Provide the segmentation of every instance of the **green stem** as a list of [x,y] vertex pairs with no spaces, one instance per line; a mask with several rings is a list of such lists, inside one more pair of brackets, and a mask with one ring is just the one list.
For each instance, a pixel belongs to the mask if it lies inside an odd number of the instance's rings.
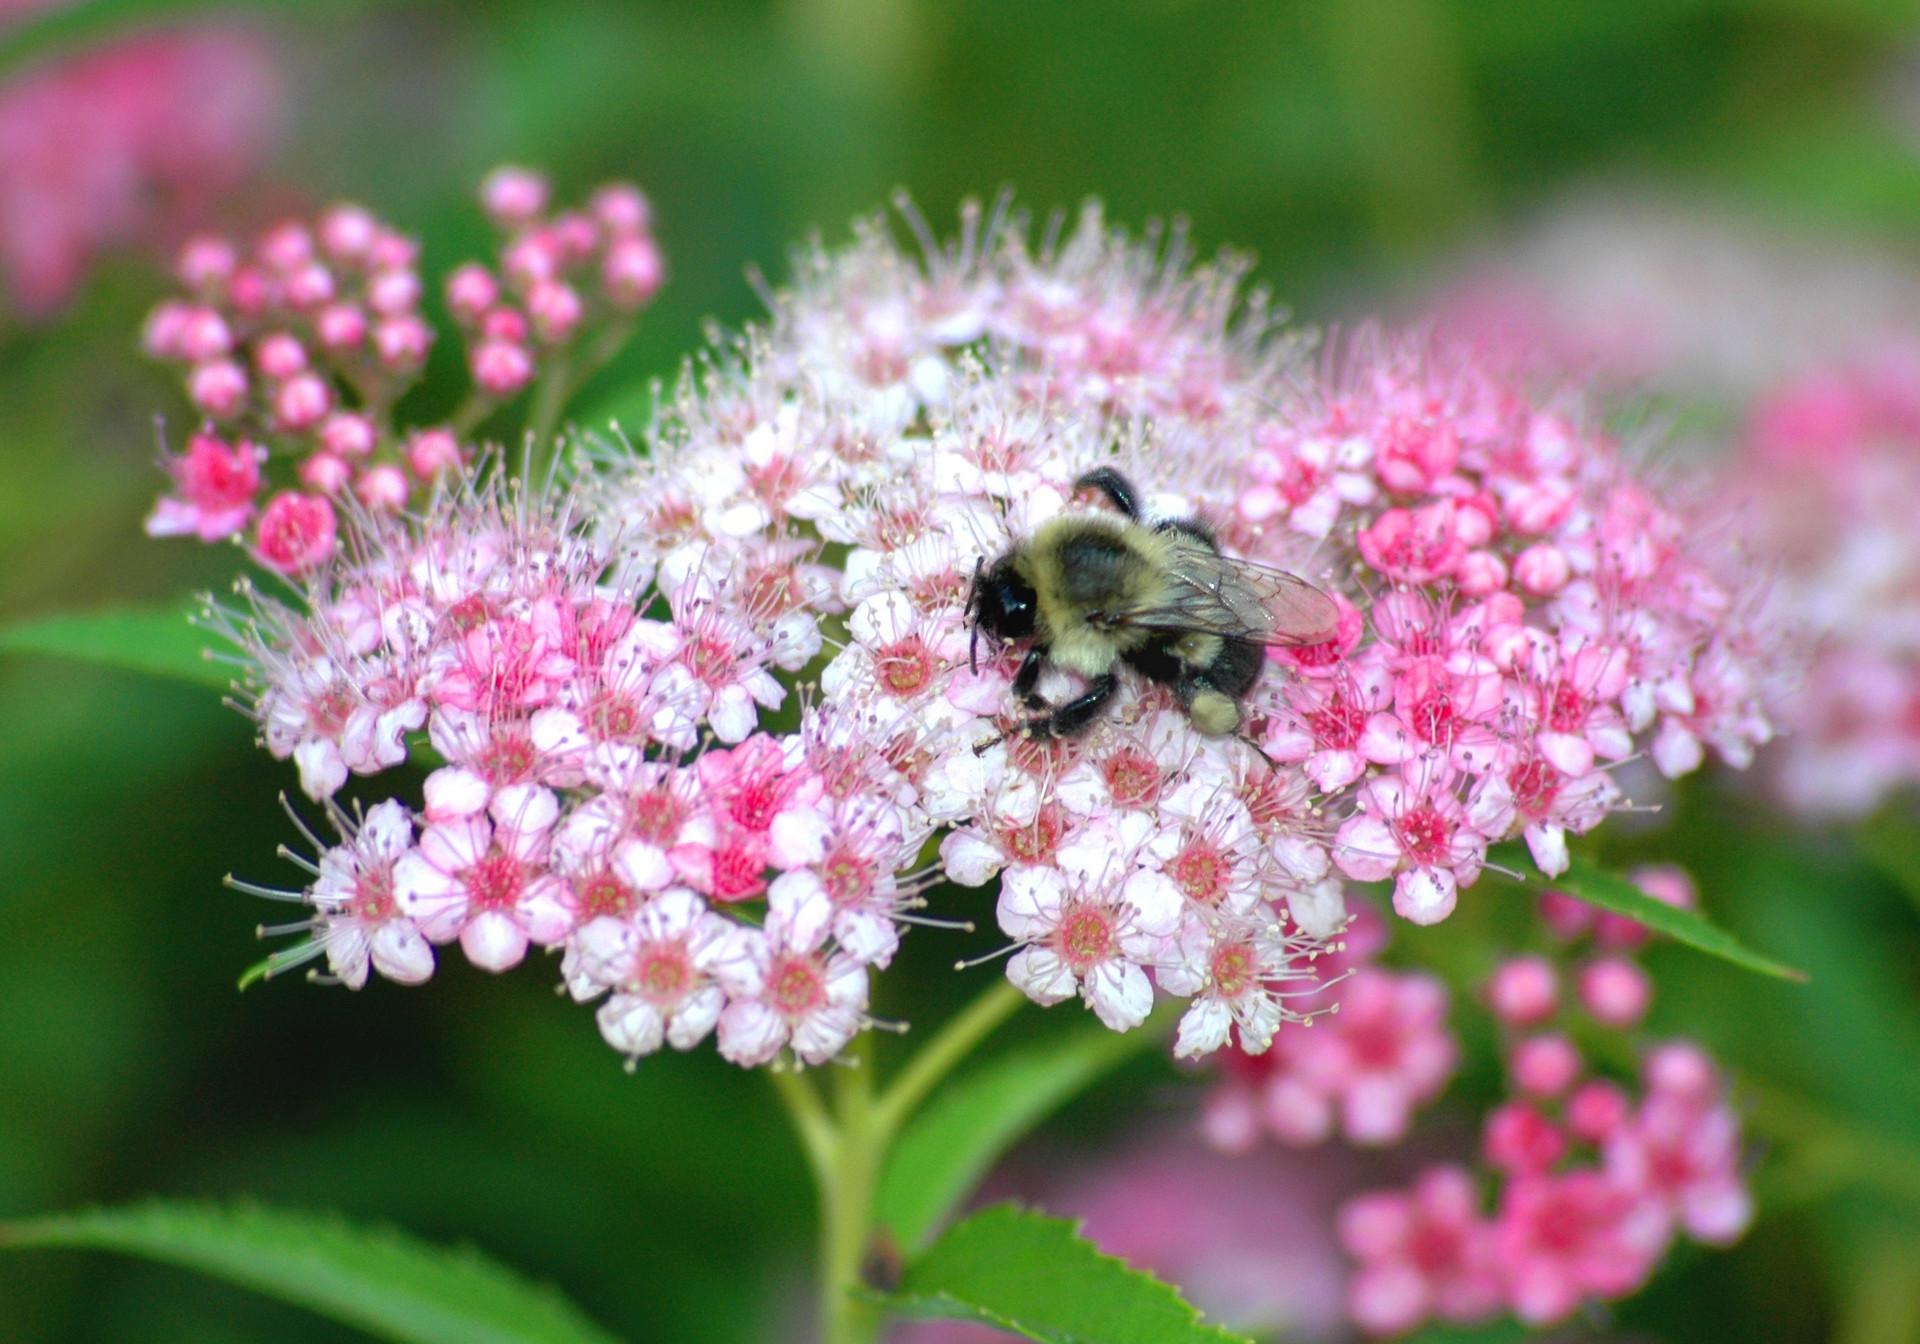
[[947,1024],[910,1061],[879,1098],[875,1108],[877,1128],[889,1140],[930,1091],[990,1033],[1028,1000],[1010,981],[997,977],[994,984]]
[[879,1307],[858,1292],[873,1236],[874,1206],[881,1174],[894,1137],[929,1092],[1026,999],[1010,984],[1001,979],[943,1027],[884,1090],[876,1092],[870,1036],[858,1037],[833,1073],[831,1114],[811,1079],[795,1069],[779,1069],[769,1074],[797,1133],[818,1187],[820,1204],[818,1283],[821,1344],[871,1344],[882,1322]]
[[[542,374],[535,387],[527,422],[532,463],[542,465],[551,458],[553,451],[552,437],[571,391],[571,356],[561,353]],[[528,473],[530,479],[538,473],[530,469]]]

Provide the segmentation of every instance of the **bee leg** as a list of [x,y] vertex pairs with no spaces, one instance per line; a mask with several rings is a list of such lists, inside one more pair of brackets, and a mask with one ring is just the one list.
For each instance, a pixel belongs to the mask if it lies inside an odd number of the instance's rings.
[[1029,710],[1038,710],[1046,707],[1046,702],[1035,693],[1035,686],[1045,663],[1047,650],[1037,645],[1027,651],[1013,679],[1012,690]]
[[1021,728],[1023,735],[1041,738],[1061,738],[1077,735],[1088,727],[1115,693],[1119,682],[1115,674],[1110,673],[1094,680],[1085,692],[1059,706],[1047,715],[1029,720]]
[[1103,467],[1085,473],[1075,481],[1075,489],[1097,489],[1107,498],[1114,508],[1130,519],[1138,520],[1140,514],[1133,485],[1115,469]]
[[1238,700],[1222,691],[1208,676],[1191,672],[1176,683],[1175,690],[1193,725],[1200,732],[1214,736],[1223,736],[1235,733],[1242,721]]

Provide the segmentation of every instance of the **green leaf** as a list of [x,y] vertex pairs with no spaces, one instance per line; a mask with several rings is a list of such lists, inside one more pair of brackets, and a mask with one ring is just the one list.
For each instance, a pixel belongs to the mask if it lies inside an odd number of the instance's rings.
[[234,681],[234,666],[209,654],[210,635],[191,626],[186,610],[178,608],[121,608],[39,617],[0,629],[0,652],[41,655],[167,677],[224,690]]
[[1199,1312],[1168,1285],[1105,1254],[1079,1235],[1074,1222],[998,1205],[957,1223],[907,1268],[900,1289],[886,1303],[904,1315],[973,1321],[1047,1344],[1248,1344],[1244,1337],[1203,1322]]
[[1147,1046],[1161,1044],[1165,1035],[1150,1024],[1124,1034],[1089,1025],[1064,1034],[1064,1038],[1034,1043],[1002,1054],[945,1084],[899,1135],[883,1174],[877,1198],[877,1218],[901,1246],[910,1250],[925,1243],[945,1216],[969,1194],[1001,1154],[1047,1116],[1129,1056]]
[[1730,934],[1692,911],[1679,909],[1651,897],[1623,877],[1577,861],[1565,873],[1551,880],[1553,886],[1615,913],[1630,917],[1651,929],[1697,949],[1759,973],[1799,982],[1807,980],[1805,972],[1750,950]]
[[470,1248],[448,1249],[427,1245],[387,1228],[355,1225],[335,1215],[282,1211],[257,1206],[154,1202],[125,1208],[96,1210],[0,1224],[0,1248],[76,1248],[118,1251],[192,1269],[309,1309],[380,1338],[410,1344],[615,1344],[615,1340],[549,1287],[532,1284]]

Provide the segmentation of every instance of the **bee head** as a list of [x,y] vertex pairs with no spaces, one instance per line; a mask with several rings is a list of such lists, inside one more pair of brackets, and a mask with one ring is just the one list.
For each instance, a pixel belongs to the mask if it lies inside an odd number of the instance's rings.
[[[969,608],[975,645],[982,630],[1002,640],[1026,638],[1034,632],[1036,593],[1032,586],[1015,568],[1012,555],[1000,557],[991,567],[977,566],[969,599]],[[970,648],[970,666],[975,662]]]

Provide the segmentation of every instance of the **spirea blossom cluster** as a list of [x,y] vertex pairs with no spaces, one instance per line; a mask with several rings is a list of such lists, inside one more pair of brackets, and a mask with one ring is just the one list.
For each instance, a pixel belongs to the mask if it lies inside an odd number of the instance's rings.
[[[281,99],[281,71],[264,41],[242,27],[199,25],[184,31],[111,43],[13,76],[0,91],[0,306],[31,317],[45,317],[69,297],[98,253],[136,243],[155,243],[190,226],[258,166],[273,137]],[[44,0],[0,0],[0,36],[61,6]]]
[[[1508,1311],[1531,1326],[1564,1320],[1586,1303],[1623,1297],[1642,1288],[1678,1237],[1719,1246],[1737,1239],[1751,1219],[1751,1202],[1744,1180],[1740,1122],[1718,1069],[1699,1047],[1684,1041],[1638,1041],[1638,1070],[1625,1074],[1604,1062],[1620,1052],[1587,1052],[1575,1041],[1614,1038],[1626,1045],[1650,1008],[1652,983],[1631,954],[1647,937],[1644,927],[1555,893],[1541,910],[1555,941],[1549,953],[1509,958],[1486,984],[1486,1000],[1501,1028],[1507,1098],[1485,1115],[1476,1163],[1429,1165],[1405,1189],[1370,1192],[1347,1202],[1340,1215],[1340,1238],[1357,1263],[1348,1286],[1348,1311],[1370,1333],[1400,1333],[1433,1318],[1466,1323]],[[1673,903],[1691,903],[1691,884],[1679,870],[1653,869],[1634,874],[1647,891]]]
[[1773,780],[1785,801],[1799,812],[1819,817],[1860,816],[1894,793],[1920,783],[1920,530],[1915,525],[1920,492],[1920,345],[1890,341],[1875,353],[1786,380],[1755,404],[1732,487],[1751,501],[1757,532],[1768,541],[1777,567],[1776,597],[1782,615],[1813,649],[1782,747],[1773,757]]
[[[1723,553],[1574,413],[1438,342],[1355,341],[1316,373],[1232,259],[1191,267],[1181,238],[1129,240],[1091,211],[1038,241],[1010,215],[967,213],[959,240],[905,249],[877,222],[844,251],[806,250],[764,324],[712,348],[666,400],[639,445],[581,453],[573,479],[525,489],[450,471],[414,513],[356,509],[348,545],[310,573],[304,605],[252,594],[234,624],[256,667],[253,707],[269,750],[292,757],[318,800],[428,744],[439,763],[418,800],[380,805],[321,859],[312,942],[344,980],[425,978],[440,947],[497,971],[547,947],[614,1047],[631,1056],[706,1037],[738,1064],[830,1060],[866,1022],[869,987],[938,883],[992,884],[1008,978],[1039,1004],[1079,999],[1116,1031],[1139,1026],[1161,997],[1183,1001],[1176,1051],[1268,1050],[1283,1023],[1311,1012],[1320,962],[1345,924],[1344,881],[1396,879],[1396,910],[1422,923],[1444,918],[1495,842],[1524,835],[1545,871],[1565,866],[1565,834],[1587,830],[1622,801],[1606,767],[1644,749],[1676,775],[1698,766],[1708,746],[1739,762],[1769,730],[1752,693],[1754,652]],[[1202,736],[1163,689],[1133,682],[1089,732],[1061,740],[1031,734],[1009,687],[1021,650],[973,638],[968,597],[976,570],[1061,511],[1095,509],[1073,482],[1101,464],[1132,475],[1152,517],[1200,516],[1230,552],[1307,574],[1342,604],[1337,638],[1278,657],[1247,701],[1247,738]],[[1384,1130],[1405,1120],[1348,1097],[1347,1121]],[[1038,688],[1056,703],[1074,687],[1057,669]]]
[[[605,186],[583,210],[551,211],[545,179],[526,169],[501,168],[484,181],[480,200],[501,237],[496,269],[469,262],[448,275],[444,297],[467,353],[473,392],[448,422],[403,428],[394,421],[394,405],[421,374],[436,334],[424,314],[418,243],[353,204],[335,205],[312,221],[285,220],[242,248],[224,237],[196,236],[181,248],[176,273],[185,295],[159,304],[148,320],[143,343],[151,356],[179,367],[201,426],[166,466],[174,487],[147,518],[148,533],[220,540],[252,528],[252,552],[261,564],[286,576],[308,573],[334,555],[341,503],[350,497],[361,510],[392,512],[420,499],[425,485],[474,459],[473,431],[545,372],[556,401],[614,352],[661,282],[661,261],[644,196],[624,183]],[[297,486],[259,497],[273,487],[271,458],[292,459]]]

